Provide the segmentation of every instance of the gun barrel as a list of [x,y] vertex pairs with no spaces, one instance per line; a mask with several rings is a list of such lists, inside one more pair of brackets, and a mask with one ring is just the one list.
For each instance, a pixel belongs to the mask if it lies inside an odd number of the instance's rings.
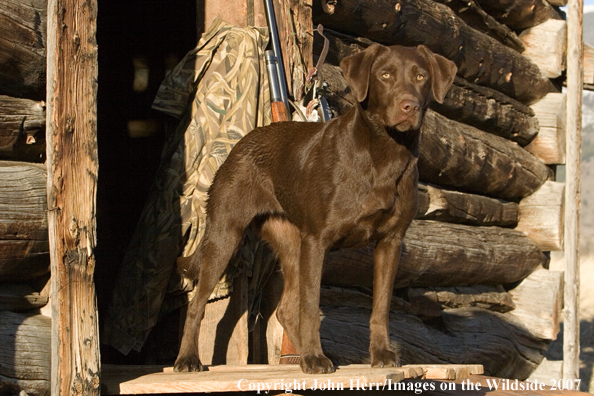
[[284,65],[282,53],[276,21],[276,19],[274,11],[273,0],[264,0],[267,21],[270,32],[270,38],[272,46],[277,62],[276,66],[279,85],[278,85],[281,99],[285,104],[288,112],[290,108],[288,100],[288,94],[286,82],[287,81],[284,69]]
[[280,92],[278,77],[277,72],[277,61],[273,50],[266,50],[265,53],[265,57],[266,67],[268,72],[269,82],[270,88],[271,102],[281,101],[282,99]]

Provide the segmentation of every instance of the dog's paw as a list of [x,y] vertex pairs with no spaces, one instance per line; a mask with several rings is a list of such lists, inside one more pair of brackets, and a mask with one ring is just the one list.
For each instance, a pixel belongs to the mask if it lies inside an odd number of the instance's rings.
[[371,351],[371,367],[399,367],[400,363],[399,358],[397,353],[391,350],[387,349],[383,349],[381,350]]
[[335,372],[335,369],[332,361],[323,355],[311,355],[309,356],[301,356],[301,360],[300,364],[303,372],[307,374],[327,374]]
[[185,356],[178,356],[175,362],[174,367],[174,372],[194,372],[203,371],[203,367],[197,355],[193,355]]

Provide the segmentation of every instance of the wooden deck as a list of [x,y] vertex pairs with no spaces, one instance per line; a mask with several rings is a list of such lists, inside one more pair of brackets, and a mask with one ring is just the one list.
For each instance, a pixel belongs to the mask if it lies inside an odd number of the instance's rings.
[[107,395],[126,394],[200,393],[253,391],[282,393],[287,390],[298,392],[302,391],[355,390],[365,391],[370,390],[396,390],[395,384],[406,379],[449,380],[461,380],[471,375],[484,373],[482,365],[412,365],[396,368],[372,368],[368,365],[351,365],[339,367],[333,375],[304,375],[298,365],[278,365],[210,366],[207,371],[196,373],[175,373],[171,367],[155,366],[126,366],[104,365],[102,371],[102,393]]

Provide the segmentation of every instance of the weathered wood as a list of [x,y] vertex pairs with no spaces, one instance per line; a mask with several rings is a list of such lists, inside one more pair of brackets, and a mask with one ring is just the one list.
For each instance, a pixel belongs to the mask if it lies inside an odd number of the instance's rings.
[[541,339],[548,340],[555,340],[560,330],[561,314],[563,303],[563,271],[551,271],[544,269],[539,269],[532,273],[515,288],[509,291],[516,306],[515,310],[510,312],[521,321],[531,334]]
[[460,78],[456,78],[454,84],[447,94],[443,104],[432,102],[430,107],[450,119],[470,125],[482,130],[518,143],[521,146],[525,146],[535,139],[539,131],[539,122],[532,109],[492,89],[472,84]]
[[[466,364],[462,365],[456,364],[437,364],[433,365],[414,364],[400,366],[404,379],[452,380],[462,379],[468,376],[483,373],[483,366],[479,364]],[[262,373],[265,375],[272,373],[286,373],[289,378],[295,371],[296,365],[275,365],[251,364],[249,365],[229,365],[209,366],[207,371],[219,373],[230,373],[245,372]],[[173,367],[167,366],[147,365],[139,366],[129,365],[125,366],[111,365],[106,365],[105,370],[109,377],[115,373],[137,373],[138,376],[163,372],[164,373],[174,372]],[[366,370],[371,368],[363,364],[354,364],[340,368],[343,374],[348,370]],[[332,375],[324,375],[323,378],[330,378],[335,377]],[[387,371],[393,368],[383,368]],[[292,383],[293,378],[289,379]]]
[[424,44],[432,50],[456,62],[459,76],[479,85],[488,86],[527,104],[535,102],[549,91],[550,81],[543,77],[537,66],[515,51],[505,46],[488,36],[471,28],[457,16],[446,6],[427,0],[397,0],[381,1],[341,0],[336,4],[333,15],[326,13],[314,3],[314,22],[347,34],[366,37],[371,40],[388,45],[396,44],[413,45]]
[[550,171],[544,163],[517,145],[505,139],[479,130],[473,127],[450,120],[428,109],[421,128],[419,155],[419,172],[421,180],[470,192],[510,200],[517,200],[534,192],[548,179]]
[[50,371],[51,361],[50,339],[51,319],[42,315],[34,314],[15,313],[7,311],[0,311],[0,394],[15,395],[22,391],[35,395],[50,395]]
[[[476,227],[421,220],[414,220],[404,239],[401,257],[395,283],[396,288],[407,287],[455,286],[479,284],[505,284],[518,281],[526,277],[537,267],[548,263],[548,259],[537,246],[519,231],[494,227]],[[345,287],[356,286],[373,288],[373,246],[367,246],[362,248],[352,249],[344,249],[328,253],[326,258],[323,276],[323,284]]]
[[45,104],[44,102],[15,98],[3,95],[0,95],[0,159],[16,159],[37,162],[43,161],[45,157]]
[[569,0],[568,9],[567,98],[566,128],[569,132],[566,137],[566,170],[564,246],[565,260],[565,267],[564,353],[563,379],[579,379],[580,358],[579,325],[579,290],[580,286],[579,269],[579,244],[580,234],[579,221],[581,206],[581,157],[582,135],[582,98],[583,76],[583,0]]
[[276,311],[274,311],[274,314],[270,316],[267,322],[266,333],[267,348],[267,352],[268,364],[273,365],[279,364],[281,353],[282,343],[284,331],[281,325],[276,316]]
[[289,93],[297,101],[301,100],[306,76],[313,66],[312,49],[313,47],[312,0],[298,0],[289,2],[280,0],[274,0],[275,12],[283,54],[285,71]]
[[563,247],[565,184],[551,181],[547,181],[538,191],[520,201],[519,208],[520,220],[516,229],[523,232],[544,251],[553,251],[562,250]]
[[519,30],[529,28],[537,25],[551,18],[558,19],[562,19],[559,13],[545,0],[475,0],[480,4],[482,8],[496,19],[515,30]]
[[[526,378],[538,365],[543,358],[542,353],[547,344],[531,335],[516,318],[508,314],[503,314],[478,308],[461,308],[442,311],[440,329],[425,324],[416,316],[392,309],[390,317],[390,330],[391,346],[399,349],[402,364],[433,364],[482,362],[486,374],[508,378]],[[361,293],[350,290],[344,290],[344,296],[339,304],[326,304],[324,296],[325,291],[323,287],[321,299],[321,310],[323,314],[321,325],[321,338],[324,351],[341,364],[367,363],[369,359],[369,318],[371,311],[371,297],[367,296],[367,305],[361,304],[362,299],[353,295]],[[351,300],[357,301],[356,305],[351,305]]]
[[46,192],[47,172],[44,165],[32,164],[22,162],[0,161],[0,239],[12,238],[17,239],[34,239],[47,241],[47,207]]
[[100,367],[97,305],[93,277],[95,266],[96,226],[96,198],[98,171],[97,142],[97,51],[96,34],[97,0],[48,0],[47,121],[48,217],[51,262],[52,348],[52,360],[51,382],[53,395],[100,395]]
[[49,250],[48,241],[46,188],[47,178],[45,167],[41,165],[31,164],[20,162],[0,161],[0,282],[11,282],[31,279],[49,272]]
[[[263,1],[243,0],[230,0],[223,2],[213,1],[197,0],[197,5],[198,9],[204,9],[204,14],[197,16],[203,18],[198,25],[208,28],[217,17],[233,25],[240,26],[258,26],[262,27],[267,26]],[[198,33],[203,34],[203,30]]]
[[546,164],[565,164],[566,108],[566,93],[550,93],[532,106],[540,125],[540,132],[534,139],[525,149],[540,159]]
[[323,390],[332,392],[334,383],[334,390],[358,391],[382,389],[386,391],[399,389],[413,391],[414,383],[396,384],[403,379],[452,380],[461,380],[469,376],[483,373],[483,365],[473,364],[409,365],[397,368],[372,368],[368,365],[356,364],[338,367],[334,374],[311,375],[303,374],[297,365],[258,365],[232,365],[210,366],[207,371],[199,373],[174,373],[172,367],[156,366],[136,366],[104,365],[103,377],[104,393],[109,394],[134,394],[175,393],[184,392],[193,393],[212,392],[210,393],[241,391],[250,389],[257,391],[258,387],[270,385],[270,389],[261,388],[260,393],[273,393],[282,392],[300,394],[300,391]]
[[416,219],[435,220],[453,223],[465,224],[481,226],[489,226],[493,225],[503,227],[514,227],[518,221],[518,204],[499,200],[478,195],[470,194],[447,190],[428,185],[419,185],[419,198],[420,204]]
[[25,311],[43,307],[48,303],[48,296],[43,296],[38,292],[36,292],[29,284],[10,284],[6,283],[4,284],[0,284],[0,312],[5,310],[15,312]]
[[[152,373],[147,373],[146,368],[138,367],[133,370],[118,367],[107,366],[103,378],[103,385],[107,394],[154,394],[177,393],[207,393],[253,391],[259,391],[263,393],[267,391],[284,391],[297,393],[325,387],[324,391],[341,390],[349,390],[351,382],[363,384],[378,383],[383,384],[389,380],[394,384],[406,378],[422,376],[422,370],[415,368],[372,368],[367,365],[353,365],[338,367],[335,373],[317,375],[303,374],[299,365],[281,365],[277,366],[263,365],[249,365],[247,366],[211,366],[208,371],[196,373],[178,373],[158,367],[152,368]],[[334,388],[328,384],[335,384]],[[272,389],[267,389],[268,384]]]
[[584,42],[584,84],[594,84],[594,46]]
[[459,17],[471,27],[489,35],[505,45],[521,53],[525,49],[523,43],[513,31],[508,27],[500,23],[483,10],[477,2],[473,0],[433,0],[446,5],[452,9]]
[[5,0],[0,3],[0,94],[22,97],[41,99],[45,98],[46,52],[46,18],[47,0],[20,1],[16,0]]
[[549,78],[556,78],[560,76],[565,69],[565,64],[567,45],[567,23],[562,20],[550,19],[542,23],[523,31],[519,37],[522,41],[526,49],[523,54],[538,66],[545,76]]
[[434,301],[444,309],[467,308],[476,307],[499,312],[507,312],[516,308],[511,295],[505,291],[501,285],[476,285],[472,286],[446,287],[422,288],[408,288],[408,300],[414,305],[416,301],[425,300]]

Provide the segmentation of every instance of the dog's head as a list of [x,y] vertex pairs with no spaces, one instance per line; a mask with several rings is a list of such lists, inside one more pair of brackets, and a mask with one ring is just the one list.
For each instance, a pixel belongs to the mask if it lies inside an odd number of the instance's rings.
[[344,58],[340,65],[346,80],[359,102],[363,104],[370,117],[387,127],[402,131],[419,128],[426,108],[432,95],[438,103],[442,103],[446,94],[453,82],[457,69],[454,63],[440,55],[434,53],[422,45],[415,47],[392,46],[388,47],[378,44],[374,44],[359,53]]

